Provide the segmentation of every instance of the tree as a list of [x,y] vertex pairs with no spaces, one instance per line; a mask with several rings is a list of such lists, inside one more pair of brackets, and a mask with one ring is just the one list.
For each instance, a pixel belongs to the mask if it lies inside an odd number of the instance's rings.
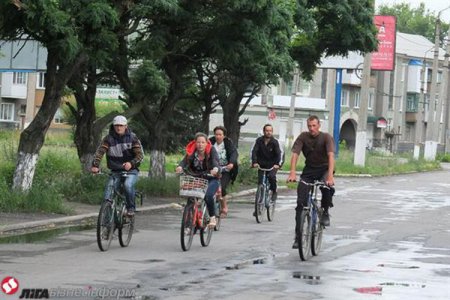
[[[425,4],[421,3],[417,8],[413,8],[407,3],[402,3],[391,6],[383,5],[379,7],[379,15],[391,15],[396,17],[396,21],[397,31],[411,34],[422,35],[434,43],[435,27],[437,16],[429,10],[425,8]],[[450,24],[448,23],[442,22],[442,29],[440,38],[441,42],[445,39],[445,34],[449,29]]]
[[294,17],[295,27],[291,48],[291,54],[294,60],[297,62],[302,75],[305,79],[310,79],[319,64],[323,56],[329,56],[338,55],[345,56],[351,51],[358,51],[364,54],[376,50],[377,44],[376,33],[376,29],[373,23],[373,0],[348,0],[314,1],[311,0],[307,1],[297,1],[297,4]]
[[11,41],[21,36],[39,41],[48,50],[47,65],[46,90],[41,108],[31,123],[22,133],[20,138],[17,163],[14,175],[13,187],[22,190],[27,190],[31,188],[36,164],[48,129],[59,106],[62,92],[73,73],[87,61],[89,52],[94,53],[102,53],[103,45],[112,43],[109,32],[117,22],[115,11],[102,0],[94,1],[89,0],[79,1],[57,1],[45,0],[29,2],[15,1],[1,1],[0,6],[0,37]]

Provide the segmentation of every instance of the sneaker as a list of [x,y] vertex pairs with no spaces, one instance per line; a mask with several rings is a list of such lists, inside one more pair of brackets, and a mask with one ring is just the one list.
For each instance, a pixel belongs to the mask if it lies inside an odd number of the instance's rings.
[[277,192],[275,191],[273,191],[272,195],[272,199],[271,199],[274,203],[277,199]]
[[320,221],[323,226],[330,226],[330,219],[328,211],[324,211],[322,214],[321,219]]
[[298,239],[296,238],[295,237],[294,242],[292,246],[292,249],[298,249],[299,247]]
[[209,228],[214,228],[216,225],[216,218],[217,217],[214,216],[210,217],[210,219],[208,225]]
[[135,210],[133,208],[129,208],[128,210],[127,208],[126,216],[131,217],[133,217],[135,214]]

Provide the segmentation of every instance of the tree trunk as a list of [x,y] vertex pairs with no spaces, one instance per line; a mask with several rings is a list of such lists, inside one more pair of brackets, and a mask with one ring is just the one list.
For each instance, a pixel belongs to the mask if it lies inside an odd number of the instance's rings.
[[85,55],[79,55],[71,62],[64,66],[58,65],[56,53],[49,49],[47,60],[47,67],[46,88],[42,105],[35,117],[28,127],[22,133],[20,138],[16,168],[14,173],[13,184],[13,188],[24,191],[29,190],[32,186],[35,168],[37,163],[39,154],[44,142],[46,133],[52,121],[57,110],[60,106],[60,101],[63,89],[76,68],[85,60]]
[[166,174],[165,165],[165,152],[160,150],[151,150],[150,153],[150,167],[149,171],[148,176],[152,178],[165,178]]
[[231,139],[236,146],[238,146],[239,139],[240,133],[240,127],[246,123],[245,120],[242,124],[239,120],[240,115],[246,110],[241,110],[240,104],[246,92],[247,84],[240,80],[234,80],[231,84],[230,92],[227,96],[225,100],[221,99],[220,103],[222,107],[223,113],[223,117],[224,125],[228,132],[227,136]]
[[[150,145],[152,155],[150,159],[151,160],[150,167],[156,166],[156,169],[149,169],[149,176],[153,178],[165,178],[165,159],[164,155],[167,144],[167,136],[168,120],[173,117],[173,112],[176,104],[181,96],[182,90],[182,80],[183,68],[180,69],[181,65],[173,62],[166,62],[165,69],[166,73],[170,79],[170,87],[168,95],[164,98],[159,106],[159,111],[155,112],[157,116],[156,119],[151,117],[155,114],[148,106],[145,106],[143,110],[144,118],[149,121],[145,124],[150,132],[154,131],[153,138],[154,143]],[[151,122],[152,118],[156,122]],[[157,155],[153,156],[154,152]]]

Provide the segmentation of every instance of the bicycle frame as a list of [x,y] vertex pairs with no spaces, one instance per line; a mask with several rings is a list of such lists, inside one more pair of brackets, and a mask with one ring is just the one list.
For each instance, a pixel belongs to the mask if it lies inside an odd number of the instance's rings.
[[269,196],[268,198],[269,193],[269,189],[270,187],[267,173],[273,170],[273,168],[268,169],[258,168],[259,170],[263,171],[262,182],[261,184],[263,185],[263,194],[262,198],[264,199],[264,204],[267,209],[269,206]]
[[322,210],[319,205],[319,200],[317,196],[318,190],[322,187],[329,188],[324,182],[316,180],[312,183],[309,183],[302,180],[301,183],[307,185],[310,189],[308,193],[307,205],[303,209],[300,224],[300,235],[296,238],[299,242],[299,253],[301,260],[307,260],[310,250],[313,256],[317,255],[320,249],[322,241],[322,237],[324,226],[320,223],[320,219],[322,212]]

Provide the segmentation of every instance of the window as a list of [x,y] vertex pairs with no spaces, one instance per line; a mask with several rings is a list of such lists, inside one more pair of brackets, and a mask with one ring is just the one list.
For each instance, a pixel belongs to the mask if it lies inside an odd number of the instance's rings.
[[348,101],[349,103],[348,95],[348,91],[343,89],[341,95],[341,106],[342,106],[348,107],[349,106]]
[[64,123],[64,119],[63,112],[61,108],[59,108],[55,114],[54,119],[54,123],[55,123],[59,124]]
[[5,121],[14,121],[14,104],[12,103],[1,103],[0,106],[0,120]]
[[359,92],[355,92],[354,97],[354,108],[359,108],[360,106],[360,92],[358,91]]
[[299,89],[298,90],[300,95],[305,96],[309,96],[311,92],[311,83],[307,81],[300,79],[299,85]]
[[26,73],[20,72],[14,72],[13,75],[13,84],[20,85],[26,85],[27,75]]
[[44,72],[38,72],[37,75],[37,81],[36,88],[40,89],[44,89],[45,87],[45,83],[46,73]]
[[408,93],[407,95],[406,112],[417,112],[418,110],[419,94]]
[[373,93],[369,93],[368,106],[368,110],[372,110],[373,106],[373,105],[374,94]]

